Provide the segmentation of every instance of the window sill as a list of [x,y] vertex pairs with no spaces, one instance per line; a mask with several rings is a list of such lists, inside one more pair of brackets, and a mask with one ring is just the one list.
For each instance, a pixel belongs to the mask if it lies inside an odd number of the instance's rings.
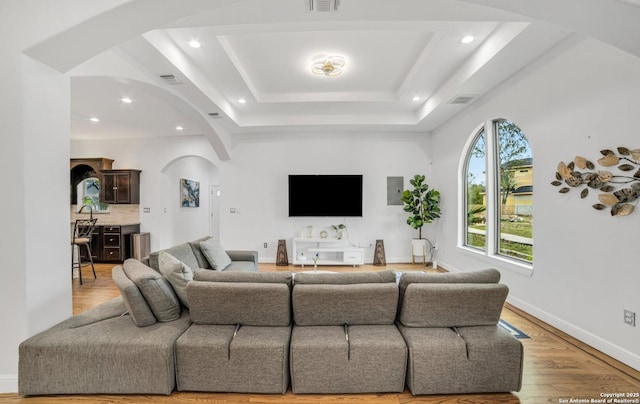
[[488,263],[501,269],[505,269],[526,276],[532,276],[534,271],[533,265],[517,261],[498,255],[488,255],[483,251],[463,246],[458,246],[458,249],[464,254]]

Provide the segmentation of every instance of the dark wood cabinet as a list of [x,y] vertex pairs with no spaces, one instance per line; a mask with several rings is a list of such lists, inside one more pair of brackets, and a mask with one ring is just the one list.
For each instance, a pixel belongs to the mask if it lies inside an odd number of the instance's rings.
[[103,203],[112,204],[140,204],[140,170],[132,170],[102,170],[102,188],[101,197]]
[[[132,257],[131,244],[131,234],[139,233],[140,229],[140,224],[131,224],[127,225],[112,225],[96,226],[92,235],[91,248],[93,260],[96,262],[121,262]],[[86,255],[86,251],[81,250],[81,254]],[[82,257],[86,260],[85,256]]]

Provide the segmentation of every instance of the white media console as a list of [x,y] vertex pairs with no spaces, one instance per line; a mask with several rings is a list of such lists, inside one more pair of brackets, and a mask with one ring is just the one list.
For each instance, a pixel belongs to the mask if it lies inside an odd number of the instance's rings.
[[294,238],[292,242],[293,251],[292,252],[294,265],[299,265],[303,266],[307,265],[314,266],[313,257],[318,256],[317,265],[351,265],[355,266],[364,264],[364,249],[359,247],[352,246],[348,240],[342,240],[335,238]]

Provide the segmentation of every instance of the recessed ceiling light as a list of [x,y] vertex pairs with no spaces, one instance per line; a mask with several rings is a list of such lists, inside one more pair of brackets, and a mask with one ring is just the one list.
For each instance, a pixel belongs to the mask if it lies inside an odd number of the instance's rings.
[[240,104],[244,104],[246,103],[246,99],[242,98],[238,99],[238,101]]
[[96,117],[92,117],[91,116],[90,121],[95,122],[96,122],[96,123],[100,121],[100,119]]
[[474,37],[470,35],[468,35],[464,37],[460,40],[461,43],[466,44],[467,44],[473,41],[474,39]]
[[196,48],[196,49],[201,47],[201,43],[199,41],[195,40],[191,40],[189,43],[189,44],[192,48]]
[[416,96],[415,95],[412,99],[412,101],[419,101],[421,98],[422,97]]
[[120,99],[122,100],[121,101],[125,103],[132,103],[132,99],[128,97],[124,97]]
[[184,128],[181,126],[176,126],[175,130],[176,129],[178,131],[182,131]]

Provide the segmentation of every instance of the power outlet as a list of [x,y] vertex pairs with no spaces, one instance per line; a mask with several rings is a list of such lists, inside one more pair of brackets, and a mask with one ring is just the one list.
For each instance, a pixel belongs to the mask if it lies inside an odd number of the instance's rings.
[[263,248],[267,248],[267,242],[264,242],[263,244]]
[[636,323],[635,322],[635,312],[633,312],[629,310],[624,309],[624,323],[635,327]]

